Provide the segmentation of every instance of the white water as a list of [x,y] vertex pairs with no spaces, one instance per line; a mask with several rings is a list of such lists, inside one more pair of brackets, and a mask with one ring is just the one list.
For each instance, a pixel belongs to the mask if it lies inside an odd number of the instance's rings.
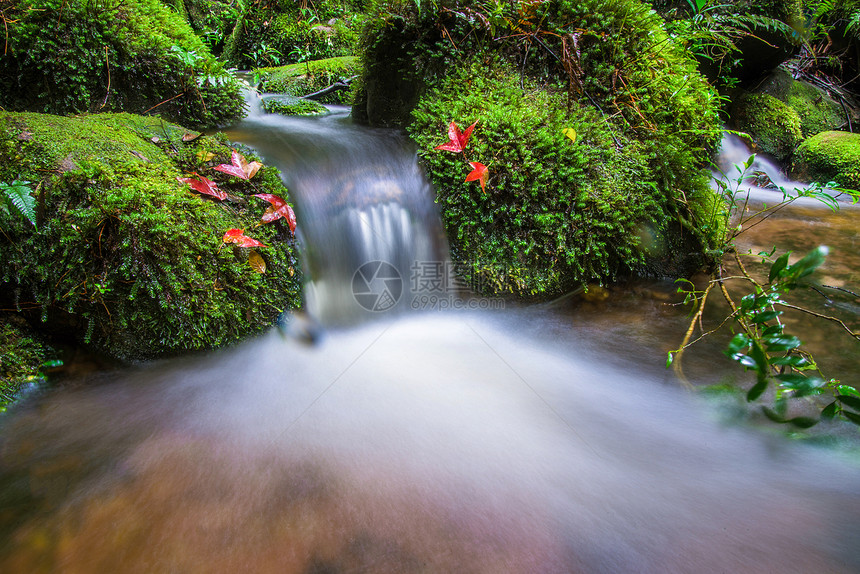
[[[824,455],[744,430],[718,427],[690,397],[646,372],[624,369],[578,340],[575,326],[540,328],[545,315],[528,310],[494,314],[402,313],[348,328],[331,328],[314,347],[273,333],[229,351],[101,376],[96,383],[55,393],[19,407],[0,427],[0,572],[33,572],[524,573],[814,573],[860,571],[860,472]],[[344,210],[331,201],[305,198],[299,221],[306,234],[341,238],[324,248],[352,266],[379,252],[362,225],[349,227],[338,214],[368,214],[369,229],[392,245],[426,244],[436,243],[419,229],[395,223],[406,212],[410,223],[433,221],[410,195],[427,187],[420,177],[414,182],[398,182],[398,195],[386,201],[361,201]],[[345,176],[327,153],[317,153],[311,143],[295,151],[291,178],[311,180],[294,186],[330,197],[331,181],[348,190],[356,175]],[[302,122],[260,118],[260,133],[245,124],[248,141],[261,149],[293,141]],[[324,271],[338,290],[321,292],[346,306],[350,295],[342,284],[353,269]],[[367,174],[386,162],[382,145],[360,175],[362,189],[386,188]],[[310,123],[299,136],[317,140],[330,128]],[[336,144],[348,148],[353,127],[345,127]],[[342,242],[351,238],[362,246],[354,251]]]

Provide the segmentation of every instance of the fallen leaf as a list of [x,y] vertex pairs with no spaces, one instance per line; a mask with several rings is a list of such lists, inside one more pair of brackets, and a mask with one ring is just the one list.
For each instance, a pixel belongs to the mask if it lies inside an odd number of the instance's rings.
[[462,153],[467,144],[473,130],[477,123],[477,121],[470,126],[463,132],[461,133],[456,123],[452,120],[448,129],[449,142],[435,147],[434,149],[439,150],[451,151],[457,153]]
[[202,132],[195,134],[189,132],[185,132],[181,138],[182,141],[187,143],[195,140],[199,138],[202,134]]
[[245,180],[251,179],[259,170],[263,165],[256,161],[248,163],[246,159],[234,149],[231,155],[231,164],[221,164],[213,168],[217,171],[238,177]]
[[227,193],[219,189],[215,183],[207,178],[198,174],[195,172],[194,174],[197,178],[176,178],[179,182],[188,184],[192,189],[200,193],[214,197],[222,201],[227,198]]
[[249,263],[254,270],[259,273],[262,274],[266,272],[266,265],[265,261],[261,255],[255,250],[251,250],[248,255],[248,259]]
[[222,241],[226,244],[234,243],[239,247],[267,247],[265,244],[249,237],[245,236],[243,229],[230,229],[223,236]]
[[291,232],[295,234],[296,224],[296,217],[292,208],[279,196],[271,194],[255,194],[255,196],[269,202],[271,205],[264,213],[261,219],[261,223],[268,223],[276,220],[282,218],[286,219]]
[[576,131],[572,128],[566,128],[562,130],[562,133],[567,137],[573,142],[575,143],[576,141],[577,135]]
[[488,167],[478,162],[468,162],[474,170],[466,176],[465,182],[474,181],[479,181],[482,189],[485,193],[485,187],[488,180]]
[[215,154],[206,150],[201,150],[197,152],[196,156],[201,163],[207,162],[213,159]]

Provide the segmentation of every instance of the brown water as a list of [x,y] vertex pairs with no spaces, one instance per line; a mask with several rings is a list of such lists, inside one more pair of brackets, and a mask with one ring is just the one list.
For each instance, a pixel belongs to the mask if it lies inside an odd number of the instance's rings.
[[[685,326],[683,312],[671,305],[673,286],[657,283],[571,298],[553,305],[488,312],[400,311],[346,327],[330,326],[314,346],[275,331],[232,350],[99,376],[19,405],[0,421],[0,572],[111,572],[446,573],[781,572],[860,572],[860,470],[827,454],[743,429],[720,426],[662,367],[666,350],[677,345]],[[423,201],[392,198],[381,217],[396,217],[380,241],[368,241],[346,258],[356,267],[392,246],[439,245],[433,240],[385,241],[388,232],[437,228]],[[688,375],[698,383],[714,382],[735,369],[728,360],[707,351],[721,348],[716,339],[689,356]],[[321,125],[271,120],[282,126],[274,139],[282,143]],[[349,303],[350,291],[337,283],[325,291],[339,300],[317,302],[331,314]],[[397,182],[398,196],[428,191],[419,173],[417,182]],[[365,226],[327,228],[341,246]],[[347,206],[356,221],[383,203],[376,200]],[[330,223],[300,209],[298,226],[312,229]],[[344,182],[344,176],[328,161],[313,177]],[[348,180],[359,189],[384,189],[362,170],[364,182]],[[287,327],[292,334],[308,328],[296,320]],[[383,161],[376,147],[369,164]],[[401,297],[423,297],[404,288]],[[255,130],[250,121],[235,133]],[[285,155],[300,163],[288,144]],[[317,181],[307,189],[329,189]],[[834,282],[842,266],[833,262]],[[384,280],[372,288],[391,288]]]

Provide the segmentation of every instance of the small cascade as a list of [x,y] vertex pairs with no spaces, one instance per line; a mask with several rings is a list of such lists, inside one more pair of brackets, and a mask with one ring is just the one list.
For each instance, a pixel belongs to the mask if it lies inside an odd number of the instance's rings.
[[229,134],[232,138],[254,147],[267,163],[278,167],[295,203],[307,272],[306,303],[311,314],[324,324],[352,324],[384,313],[393,314],[410,309],[422,290],[421,269],[449,269],[446,243],[431,189],[418,164],[414,150],[402,136],[389,130],[371,130],[351,125],[347,108],[332,107],[330,115],[320,119],[254,114]]

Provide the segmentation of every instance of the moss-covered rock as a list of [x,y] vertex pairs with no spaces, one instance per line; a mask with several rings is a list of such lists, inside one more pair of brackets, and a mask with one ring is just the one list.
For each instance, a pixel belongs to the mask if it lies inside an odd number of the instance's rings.
[[[377,14],[367,36],[363,105],[354,107],[354,115],[363,115],[372,124],[403,125],[417,143],[420,156],[435,187],[455,258],[470,264],[480,283],[490,291],[546,298],[585,282],[609,280],[633,272],[678,275],[703,265],[714,198],[703,169],[710,147],[720,138],[715,94],[695,69],[695,63],[665,35],[660,18],[636,0],[559,1],[517,4],[515,13],[486,14],[480,2],[448,0],[420,11],[392,2]],[[462,127],[478,122],[464,154],[433,149],[444,142],[451,119]],[[467,160],[490,167],[486,192],[475,182],[463,182],[472,169]],[[516,21],[517,33],[506,27]]]
[[836,182],[839,186],[855,190],[860,190],[860,134],[835,131],[829,131],[820,133],[804,141],[797,150],[793,164],[793,175],[802,181]]
[[288,116],[304,116],[309,117],[327,115],[329,112],[325,106],[317,102],[296,97],[283,95],[271,95],[263,97],[262,102],[263,109],[268,113],[273,113]]
[[759,91],[772,96],[785,103],[796,112],[800,120],[800,128],[803,138],[808,137],[823,131],[833,130],[843,125],[847,120],[843,107],[820,88],[802,80],[795,80],[787,70],[779,69],[772,74],[762,85]]
[[732,121],[735,128],[748,134],[752,137],[758,151],[769,154],[780,160],[788,159],[803,139],[801,128],[801,121],[796,111],[787,104],[768,94],[762,93],[743,93],[735,99],[731,111]]
[[300,3],[293,0],[282,0],[272,2],[250,3],[226,42],[223,57],[232,65],[242,69],[278,65],[339,56],[355,55],[360,29],[364,21],[365,0],[340,1],[336,0],[323,0],[313,3]]
[[94,4],[85,0],[19,0],[3,12],[8,29],[6,53],[0,60],[0,106],[6,110],[43,112],[61,114],[102,111],[129,111],[137,113],[156,113],[189,126],[208,127],[229,122],[243,115],[244,106],[239,84],[210,53],[181,17],[156,0],[128,0],[120,3]]
[[[359,74],[359,65],[357,57],[345,56],[318,60],[272,68],[262,68],[254,71],[260,75],[259,90],[266,92],[279,93],[294,96],[304,96],[321,90],[338,82],[342,82],[352,78]],[[332,104],[340,104],[347,103],[350,92],[346,90],[338,90],[324,96],[320,101]]]
[[[113,356],[127,359],[148,357],[227,344],[270,325],[279,312],[299,305],[300,290],[294,238],[282,220],[255,228],[268,203],[249,195],[262,192],[286,196],[276,169],[264,167],[249,182],[212,170],[218,163],[230,163],[231,149],[223,138],[203,136],[192,139],[184,129],[161,120],[126,114],[107,114],[72,118],[26,113],[0,113],[0,181],[27,180],[38,200],[36,228],[21,218],[1,213],[0,263],[3,303],[43,321],[54,332],[62,332]],[[238,227],[269,246],[258,250],[268,270],[261,274],[249,263],[249,250],[222,244],[224,232]],[[230,195],[223,203],[196,193],[176,179],[194,172],[213,180]]]

